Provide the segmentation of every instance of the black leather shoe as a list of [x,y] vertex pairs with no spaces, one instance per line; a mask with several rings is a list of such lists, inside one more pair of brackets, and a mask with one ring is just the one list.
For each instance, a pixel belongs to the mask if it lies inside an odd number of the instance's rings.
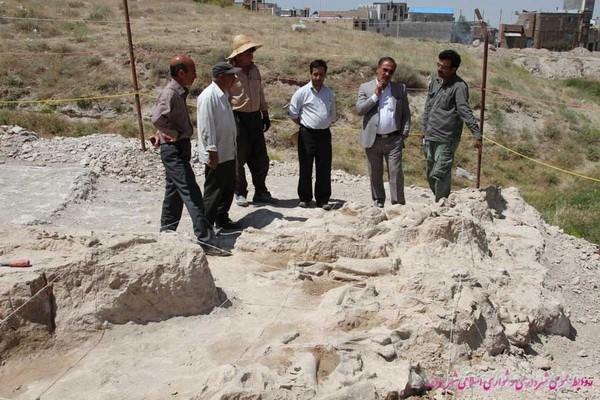
[[323,210],[328,211],[332,209],[334,207],[329,203],[324,203],[320,204],[317,204],[318,209],[319,208],[322,208]]
[[217,222],[215,224],[216,229],[225,230],[238,230],[243,228],[238,224],[229,219],[226,220]]
[[232,253],[211,244],[212,245],[202,245],[205,254],[208,256],[227,257],[232,255]]
[[256,195],[256,193],[253,197],[253,202],[256,203],[275,204],[277,203],[277,199],[273,198],[270,193],[265,193],[267,194],[262,194]]
[[378,208],[384,208],[384,202],[382,201],[377,200],[375,201],[374,202],[374,206]]

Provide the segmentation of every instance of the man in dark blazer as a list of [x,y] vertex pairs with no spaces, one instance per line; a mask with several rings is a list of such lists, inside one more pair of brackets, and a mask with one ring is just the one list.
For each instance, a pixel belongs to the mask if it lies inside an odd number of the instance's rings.
[[383,208],[385,200],[385,192],[383,182],[384,158],[388,168],[391,204],[405,204],[404,187],[404,179],[402,167],[402,150],[410,129],[410,113],[406,85],[391,81],[397,65],[394,59],[390,57],[384,57],[379,60],[375,79],[360,86],[356,106],[357,113],[363,117],[363,124],[360,136],[360,143],[365,148],[370,176],[372,198],[376,207]]

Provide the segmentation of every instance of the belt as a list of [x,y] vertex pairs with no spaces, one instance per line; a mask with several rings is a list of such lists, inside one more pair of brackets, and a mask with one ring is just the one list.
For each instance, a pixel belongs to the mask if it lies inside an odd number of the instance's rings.
[[387,134],[377,134],[377,137],[386,138],[392,137],[400,134],[400,132],[398,130]]
[[315,129],[307,127],[303,125],[301,125],[301,127],[309,132],[314,133],[329,133],[330,131],[330,129],[329,128],[323,129]]

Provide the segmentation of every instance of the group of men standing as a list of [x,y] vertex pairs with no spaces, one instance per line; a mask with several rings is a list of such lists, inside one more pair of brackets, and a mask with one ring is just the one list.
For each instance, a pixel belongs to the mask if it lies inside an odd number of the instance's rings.
[[[192,221],[195,235],[207,254],[223,256],[230,254],[221,249],[216,240],[215,230],[241,228],[229,218],[229,210],[234,199],[239,206],[248,206],[248,184],[245,173],[245,164],[249,167],[255,191],[252,200],[257,203],[277,203],[266,187],[269,162],[264,135],[271,125],[260,72],[253,61],[254,52],[262,45],[238,34],[233,41],[233,49],[227,61],[219,62],[212,67],[212,82],[198,97],[197,123],[199,160],[205,167],[204,198],[197,183],[190,163],[193,128],[186,105],[189,88],[196,78],[195,63],[186,55],[175,56],[170,63],[171,80],[161,92],[153,110],[152,121],[157,129],[153,142],[160,152],[166,175],[166,182],[161,219],[161,231],[176,230],[185,204]],[[360,85],[356,107],[357,114],[364,116],[359,140],[365,150],[371,183],[371,193],[374,206],[383,208],[386,196],[383,180],[384,160],[388,169],[391,204],[405,204],[402,152],[410,130],[411,119],[406,84],[391,81],[398,64],[392,57],[383,57],[378,62],[375,79]],[[456,73],[461,63],[460,57],[454,50],[445,50],[438,55],[438,76],[430,84],[423,117],[423,148],[427,163],[427,179],[437,201],[449,195],[451,186],[451,170],[454,154],[460,140],[464,121],[472,132],[475,147],[481,146],[481,133],[468,102],[468,86]],[[328,66],[324,60],[318,59],[309,64],[310,81],[295,92],[289,104],[288,116],[299,126],[297,145],[299,165],[298,194],[300,207],[309,207],[314,196],[317,207],[330,211],[332,150],[331,125],[337,120],[335,94],[325,83]],[[315,167],[315,185],[313,194],[312,181],[313,163]]]

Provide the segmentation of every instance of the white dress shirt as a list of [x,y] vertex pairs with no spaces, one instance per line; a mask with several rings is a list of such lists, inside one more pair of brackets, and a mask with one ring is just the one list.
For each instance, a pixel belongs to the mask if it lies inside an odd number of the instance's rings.
[[311,129],[325,129],[329,128],[336,118],[336,112],[335,97],[333,93],[327,86],[323,85],[318,92],[311,81],[297,90],[292,97],[289,107],[288,114],[291,119],[299,119],[301,125]]
[[390,83],[389,82],[382,92],[379,97],[375,94],[373,94],[373,99],[378,101],[378,108],[379,122],[377,130],[377,134],[382,135],[391,133],[398,130],[394,114],[396,110],[397,100],[392,96]]
[[228,93],[223,92],[215,82],[212,82],[200,95],[197,100],[197,120],[199,161],[204,164],[208,163],[209,158],[208,151],[218,151],[219,163],[234,160],[236,152],[236,137],[237,129],[232,109],[229,101],[229,97]]

